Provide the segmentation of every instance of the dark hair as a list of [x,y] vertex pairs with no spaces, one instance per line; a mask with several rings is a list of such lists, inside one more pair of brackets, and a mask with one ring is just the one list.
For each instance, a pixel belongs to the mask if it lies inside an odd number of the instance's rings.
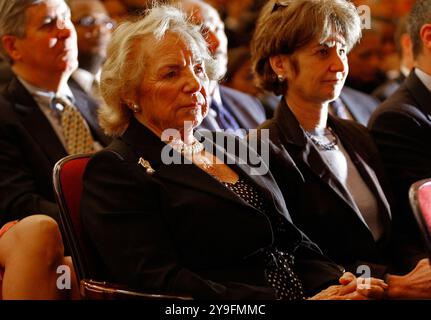
[[409,15],[408,20],[408,30],[412,42],[413,54],[415,58],[421,53],[423,46],[422,41],[420,35],[420,31],[423,25],[428,24],[426,23],[431,23],[431,0],[417,0],[412,9]]

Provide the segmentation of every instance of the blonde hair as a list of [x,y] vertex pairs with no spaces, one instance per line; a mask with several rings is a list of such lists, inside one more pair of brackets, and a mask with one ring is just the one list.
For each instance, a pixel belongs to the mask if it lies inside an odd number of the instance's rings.
[[128,126],[132,112],[123,101],[124,97],[137,97],[139,86],[148,63],[145,55],[140,55],[137,60],[137,53],[145,52],[145,40],[152,37],[159,41],[169,32],[177,33],[185,41],[194,45],[204,61],[206,73],[211,80],[219,79],[220,73],[215,62],[208,51],[206,43],[199,31],[199,27],[189,22],[183,13],[175,7],[164,5],[159,5],[147,10],[144,16],[137,19],[120,24],[113,34],[107,53],[107,60],[102,68],[100,90],[106,103],[99,109],[99,121],[106,134],[113,136],[120,136]]

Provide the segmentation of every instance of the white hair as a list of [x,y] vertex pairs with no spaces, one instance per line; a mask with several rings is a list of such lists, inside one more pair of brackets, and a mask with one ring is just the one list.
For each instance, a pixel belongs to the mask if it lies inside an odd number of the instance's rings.
[[136,97],[138,89],[147,64],[146,57],[139,55],[139,59],[136,59],[138,53],[144,52],[145,40],[152,37],[159,42],[167,32],[174,32],[196,48],[205,63],[205,68],[209,79],[218,79],[220,75],[215,61],[209,53],[205,40],[199,32],[199,27],[189,23],[183,12],[173,6],[161,5],[147,10],[145,15],[135,21],[129,21],[122,24],[114,31],[112,39],[108,48],[107,59],[102,69],[101,80],[101,93],[106,103],[99,111],[99,121],[106,134],[113,136],[121,135],[128,126],[132,111],[124,104],[123,97]]

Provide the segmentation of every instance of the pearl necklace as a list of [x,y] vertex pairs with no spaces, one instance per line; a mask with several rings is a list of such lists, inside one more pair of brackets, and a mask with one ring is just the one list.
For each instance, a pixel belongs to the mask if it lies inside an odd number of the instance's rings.
[[173,149],[180,153],[184,155],[193,155],[201,153],[204,149],[204,145],[200,142],[196,140],[194,140],[191,144],[187,144],[185,143],[180,139],[173,139],[169,144]]

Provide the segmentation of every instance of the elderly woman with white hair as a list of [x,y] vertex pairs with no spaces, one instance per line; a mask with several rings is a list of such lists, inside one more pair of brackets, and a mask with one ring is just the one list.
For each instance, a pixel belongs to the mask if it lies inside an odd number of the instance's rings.
[[[142,19],[120,25],[113,35],[101,78],[101,91],[106,103],[105,109],[101,110],[100,123],[107,133],[116,137],[110,146],[94,155],[86,168],[81,209],[83,223],[111,280],[148,291],[190,295],[195,298],[234,299],[302,299],[318,293],[314,298],[359,299],[382,296],[385,286],[381,280],[372,279],[367,289],[356,287],[357,279],[351,274],[344,274],[340,268],[322,255],[318,247],[293,225],[279,189],[268,170],[258,170],[222,144],[230,138],[222,134],[222,139],[201,136],[193,131],[207,114],[206,90],[209,79],[218,79],[217,71],[198,27],[188,22],[180,10],[167,6],[158,6],[149,10]],[[240,149],[243,143],[235,139],[236,149]],[[328,290],[317,293],[331,284]]]
[[[273,118],[262,125],[259,129],[265,132],[269,130],[270,169],[277,181],[295,224],[316,242],[326,255],[349,271],[364,273],[379,278],[385,278],[389,284],[387,298],[431,298],[431,268],[427,259],[421,259],[423,252],[404,239],[402,227],[396,228],[398,214],[391,200],[378,152],[366,128],[352,121],[338,119],[329,114],[327,106],[339,96],[348,73],[348,53],[361,36],[360,18],[355,7],[349,0],[270,0],[263,9],[259,18],[252,43],[252,58],[254,71],[260,87],[284,96]],[[399,275],[411,270],[407,275]]]

